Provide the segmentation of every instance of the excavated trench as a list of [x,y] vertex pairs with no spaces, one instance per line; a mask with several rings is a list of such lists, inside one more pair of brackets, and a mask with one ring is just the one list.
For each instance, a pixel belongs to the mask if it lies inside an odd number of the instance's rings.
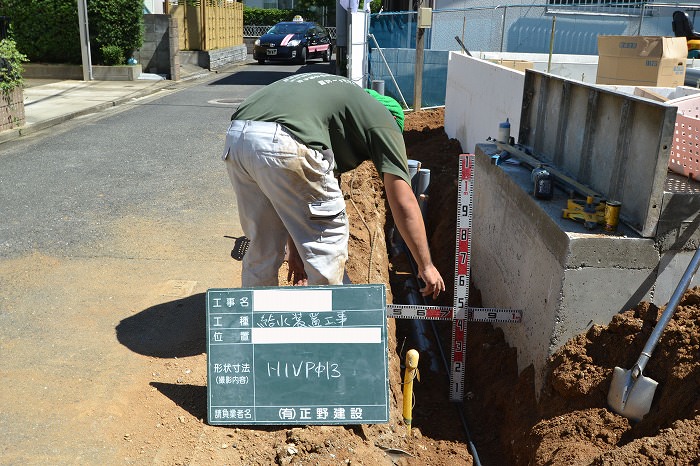
[[[435,332],[427,326],[404,320],[396,322],[396,352],[398,360],[413,346],[421,347],[421,382],[415,385],[416,395],[413,425],[435,438],[446,438],[467,444],[472,441],[479,456],[472,461],[487,464],[669,464],[697,464],[700,460],[700,288],[687,291],[644,373],[660,383],[651,410],[640,423],[634,423],[608,409],[606,400],[614,366],[630,368],[634,363],[663,309],[643,303],[617,316],[606,326],[595,325],[587,332],[571,340],[548,360],[549,374],[539,400],[535,395],[532,367],[518,373],[517,350],[506,345],[502,332],[487,323],[468,323],[466,396],[462,406],[448,402],[448,375],[437,342],[449,351],[451,340],[451,323],[435,322]],[[447,291],[433,304],[451,306],[453,297],[454,265],[458,156],[462,151],[458,142],[447,137],[443,127],[443,108],[407,114],[405,138],[409,159],[418,160],[431,174],[426,222],[433,259],[448,285]],[[391,282],[395,303],[412,299],[411,266],[404,254],[390,258]],[[478,277],[471,279],[470,306],[479,307]],[[468,430],[462,429],[460,417],[455,414],[460,408],[468,424]]]

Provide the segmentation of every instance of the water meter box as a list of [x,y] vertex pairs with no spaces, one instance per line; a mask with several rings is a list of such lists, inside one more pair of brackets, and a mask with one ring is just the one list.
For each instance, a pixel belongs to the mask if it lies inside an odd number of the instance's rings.
[[596,83],[601,84],[634,85],[664,87],[684,86],[686,59],[688,53],[687,40],[683,37],[639,36],[598,36],[598,52],[599,58]]
[[418,9],[418,28],[431,28],[432,24],[432,8],[422,7]]

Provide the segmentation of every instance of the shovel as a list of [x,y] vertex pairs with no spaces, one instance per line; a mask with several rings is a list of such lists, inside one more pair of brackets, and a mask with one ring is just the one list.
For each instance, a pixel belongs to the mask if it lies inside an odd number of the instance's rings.
[[637,361],[631,370],[625,370],[619,367],[614,368],[613,376],[607,399],[609,406],[617,413],[635,421],[640,421],[649,411],[658,382],[642,374],[645,367],[663,331],[673,315],[680,300],[687,289],[700,263],[700,248],[694,254],[687,268],[652,333],[646,343]]

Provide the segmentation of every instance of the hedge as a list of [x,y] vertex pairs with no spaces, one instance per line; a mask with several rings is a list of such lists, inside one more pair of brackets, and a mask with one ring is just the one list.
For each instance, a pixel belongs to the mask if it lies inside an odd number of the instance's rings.
[[[0,0],[0,16],[10,17],[10,30],[19,50],[33,62],[58,63],[73,63],[78,64],[82,62],[77,0]],[[106,46],[116,46],[122,49],[124,55],[128,57],[143,45],[143,0],[87,0],[88,22],[92,60],[96,64],[103,64],[102,48]]]

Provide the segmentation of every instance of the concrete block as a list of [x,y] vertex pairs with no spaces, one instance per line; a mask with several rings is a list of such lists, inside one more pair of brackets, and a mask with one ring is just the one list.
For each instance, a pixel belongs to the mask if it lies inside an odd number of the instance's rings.
[[[679,251],[667,251],[662,257],[657,272],[655,288],[655,294],[652,302],[660,306],[665,305],[669,300],[680,280],[686,270],[695,251]],[[696,274],[691,282],[690,287],[700,286],[700,274]],[[695,248],[700,247],[696,242]],[[698,224],[695,224],[696,229]]]
[[[635,306],[638,301],[630,305],[630,298],[653,270],[658,260],[658,255],[657,260],[647,268],[634,268],[635,264],[624,265],[617,267],[585,267],[565,269],[563,278],[562,299],[556,314],[555,324],[551,332],[548,352],[548,356],[552,354],[569,340],[580,333],[584,332],[594,324],[607,325],[614,315]],[[648,244],[648,240],[643,240],[647,245],[639,244],[633,247],[642,254],[654,253],[653,245]],[[647,292],[640,300],[651,301],[651,295]]]
[[142,71],[142,67],[140,63],[135,65],[113,66],[93,66],[93,78],[96,80],[119,81],[133,81],[138,79]]
[[599,234],[593,236],[589,233],[582,234],[570,233],[569,237],[570,243],[565,265],[568,269],[587,268],[619,268],[649,270],[653,269],[658,263],[659,255],[656,249],[647,247],[651,242],[647,240],[630,237],[622,237]]
[[11,129],[23,126],[26,120],[25,116],[24,97],[23,90],[21,87],[17,87],[5,93],[0,94],[0,132]]
[[141,54],[150,54],[154,53],[157,48],[157,42],[150,41],[148,42],[144,42],[140,50]]
[[26,78],[43,79],[82,80],[83,76],[82,65],[52,64],[27,63],[23,65],[24,70],[23,77]]
[[660,217],[658,223],[656,238],[661,252],[672,250],[695,249],[700,246],[700,229],[698,225],[700,221],[700,182],[688,179],[677,174],[669,172],[667,176],[666,185],[664,190]]

